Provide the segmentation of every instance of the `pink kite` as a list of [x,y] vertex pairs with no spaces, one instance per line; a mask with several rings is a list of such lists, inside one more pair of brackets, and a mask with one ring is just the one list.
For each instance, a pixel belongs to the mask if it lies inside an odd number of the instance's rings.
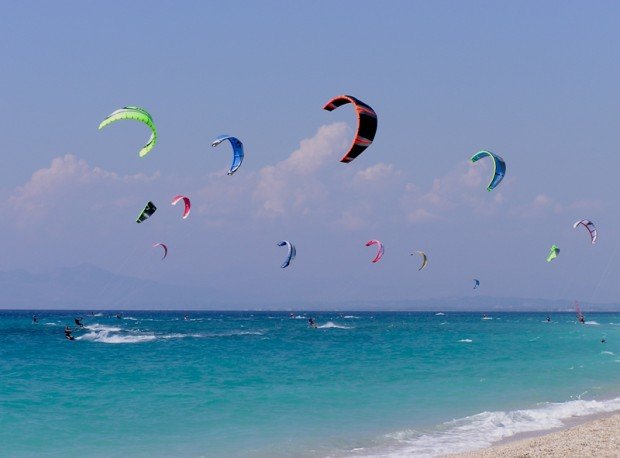
[[185,201],[184,202],[184,210],[182,218],[186,219],[190,212],[191,208],[191,203],[189,198],[185,196],[181,195],[178,195],[174,197],[172,201],[172,205],[177,205],[175,204],[181,200]]
[[372,239],[374,240],[369,240],[366,244],[367,247],[373,245],[377,245],[378,249],[377,253],[375,257],[372,261],[373,263],[377,263],[382,258],[384,253],[384,249],[383,244],[378,240],[376,240]]

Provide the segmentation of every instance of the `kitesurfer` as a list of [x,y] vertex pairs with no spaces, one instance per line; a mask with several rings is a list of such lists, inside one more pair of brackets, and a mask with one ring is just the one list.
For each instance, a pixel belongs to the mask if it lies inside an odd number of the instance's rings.
[[578,319],[581,324],[585,324],[585,317],[582,315],[580,315]]
[[38,317],[37,315],[33,315],[32,319],[33,323],[36,323],[34,324],[38,323]]
[[71,328],[67,325],[64,331],[66,339],[70,340],[74,340],[74,337],[72,336],[72,332]]
[[122,315],[119,313],[120,314],[116,314],[116,318],[118,319],[122,319]]
[[84,327],[84,324],[83,326],[82,319],[84,318],[80,318],[76,317],[75,319],[74,317],[74,321],[76,325],[80,327]]
[[606,339],[604,338],[602,338],[601,341],[601,343],[606,343]]
[[551,320],[550,316],[547,316],[546,319],[547,322],[551,322]]
[[311,316],[308,321],[310,327],[315,328],[317,328],[317,325],[315,321]]

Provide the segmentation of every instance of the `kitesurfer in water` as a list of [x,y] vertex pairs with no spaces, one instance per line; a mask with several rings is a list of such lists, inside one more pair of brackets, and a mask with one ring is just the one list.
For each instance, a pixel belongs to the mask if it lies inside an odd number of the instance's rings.
[[315,321],[311,316],[308,321],[310,327],[315,328],[317,328],[317,325]]
[[116,318],[118,319],[122,319],[122,315],[120,314],[116,314]]
[[72,336],[72,332],[71,328],[67,325],[64,330],[65,336],[68,340],[74,340],[74,337]]
[[82,318],[80,318],[76,317],[75,319],[74,317],[74,321],[76,325],[80,327],[84,327],[83,323],[82,322]]
[[36,323],[34,324],[38,323],[38,317],[37,315],[33,315],[32,319],[33,323]]
[[581,324],[585,324],[585,317],[582,315],[580,315],[578,319]]
[[601,343],[606,343],[606,339],[604,338],[602,338],[601,341]]
[[550,316],[547,316],[546,319],[547,322],[551,322],[551,320]]

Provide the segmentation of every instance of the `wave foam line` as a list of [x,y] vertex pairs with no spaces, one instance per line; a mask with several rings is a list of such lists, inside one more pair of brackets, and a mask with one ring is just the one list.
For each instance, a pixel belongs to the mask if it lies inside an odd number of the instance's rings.
[[435,432],[425,433],[409,430],[388,434],[383,438],[388,444],[381,450],[374,451],[366,450],[366,453],[352,455],[371,457],[431,457],[448,454],[468,452],[488,447],[501,440],[523,433],[551,430],[565,426],[564,420],[574,417],[580,417],[612,412],[620,410],[620,397],[609,400],[574,400],[561,403],[548,403],[539,408],[510,411],[485,412],[444,423]]

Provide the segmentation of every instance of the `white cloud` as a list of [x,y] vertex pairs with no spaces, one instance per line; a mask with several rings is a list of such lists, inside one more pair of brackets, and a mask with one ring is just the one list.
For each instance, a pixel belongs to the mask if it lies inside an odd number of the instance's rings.
[[409,182],[405,186],[405,192],[401,199],[401,203],[405,212],[406,219],[412,223],[424,223],[434,221],[438,219],[460,207],[465,207],[478,214],[493,214],[504,200],[500,191],[495,190],[492,197],[481,191],[485,188],[485,178],[490,172],[489,165],[482,163],[461,162],[442,177],[434,178],[430,190],[423,192],[419,186]]
[[144,174],[126,175],[120,175],[114,172],[107,171],[99,167],[90,167],[87,162],[71,154],[53,159],[50,167],[37,170],[32,175],[29,181],[15,189],[8,199],[9,206],[16,210],[20,216],[34,219],[41,218],[47,214],[47,209],[65,199],[71,199],[77,193],[84,194],[88,189],[98,186],[116,185],[120,183],[126,184],[143,183],[155,180],[159,177],[159,173],[149,176]]
[[316,172],[320,170],[323,165],[333,162],[337,164],[338,156],[347,148],[351,135],[350,130],[345,123],[336,123],[320,127],[316,135],[311,138],[302,140],[299,148],[292,153],[288,158],[274,165],[264,167],[258,173],[258,179],[253,194],[253,199],[258,205],[258,214],[265,216],[274,216],[283,214],[288,211],[294,210],[304,214],[310,213],[317,204],[325,200],[328,194],[327,189],[320,177],[316,176]]
[[363,170],[359,171],[355,174],[355,178],[357,181],[368,182],[379,182],[393,177],[401,174],[400,170],[396,170],[393,164],[378,163]]

